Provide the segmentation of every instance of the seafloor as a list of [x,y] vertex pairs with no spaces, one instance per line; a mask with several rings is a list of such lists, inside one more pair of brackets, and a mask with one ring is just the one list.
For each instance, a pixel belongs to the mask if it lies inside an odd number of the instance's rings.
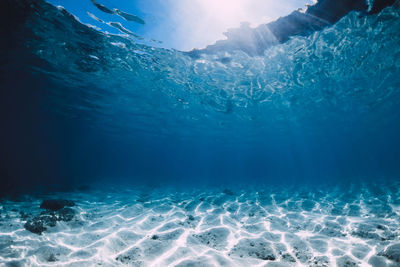
[[[0,266],[187,266],[400,266],[400,184],[370,184],[361,185],[308,187],[261,186],[257,187],[182,189],[168,187],[122,187],[92,188],[81,191],[47,194],[25,195],[13,200],[3,199],[0,204]],[[63,205],[50,210],[41,205],[44,199],[66,199]]]

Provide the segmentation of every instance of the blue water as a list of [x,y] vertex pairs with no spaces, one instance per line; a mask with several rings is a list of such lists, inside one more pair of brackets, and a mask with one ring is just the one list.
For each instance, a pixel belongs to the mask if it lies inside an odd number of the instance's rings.
[[373,179],[397,179],[400,171],[399,107],[400,63],[399,8],[389,7],[374,15],[364,15],[358,12],[351,12],[334,24],[307,36],[292,36],[289,41],[269,47],[262,56],[250,56],[242,51],[227,52],[223,50],[194,59],[179,51],[142,45],[129,38],[101,33],[82,24],[64,9],[40,2],[33,8],[37,13],[16,8],[13,27],[3,30],[8,40],[3,46],[1,70],[2,96],[2,175],[10,187],[68,185],[102,179],[129,181],[136,183],[220,184],[241,182],[246,183],[313,183]]
[[[114,32],[109,33],[85,24],[67,10],[42,1],[24,0],[5,0],[0,3],[0,241],[0,266],[91,266],[95,265],[116,266],[400,266],[400,11],[398,1],[358,1],[346,12],[326,11],[330,19],[318,20],[309,12],[294,12],[277,22],[251,29],[246,26],[228,31],[226,39],[204,49],[183,52],[139,36],[122,24],[113,24]],[[78,13],[83,15],[85,6],[139,26],[147,23],[140,16],[87,1]],[[285,21],[299,19],[309,18],[304,24],[291,28]],[[46,207],[46,200],[54,201],[61,207]],[[317,3],[331,8],[328,0]],[[266,33],[261,41],[254,33]]]
[[2,129],[3,176],[23,184],[50,184],[105,178],[142,182],[215,183],[256,182],[270,183],[310,181],[314,183],[352,179],[397,179],[399,172],[399,118],[400,50],[398,34],[400,24],[398,8],[389,7],[376,15],[366,16],[353,11],[333,25],[304,37],[295,35],[288,42],[272,46],[261,56],[252,57],[241,51],[230,53],[224,51],[194,59],[178,51],[140,45],[129,39],[120,36],[103,34],[80,23],[65,10],[42,3],[36,7],[38,14],[29,15],[23,25],[6,32],[10,38],[9,50],[4,51],[2,70]]

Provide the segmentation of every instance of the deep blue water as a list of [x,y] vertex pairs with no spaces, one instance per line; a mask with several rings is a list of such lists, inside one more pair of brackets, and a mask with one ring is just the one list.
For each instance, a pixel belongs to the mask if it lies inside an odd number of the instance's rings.
[[398,180],[400,168],[400,23],[398,7],[388,7],[376,14],[365,14],[353,11],[331,25],[302,36],[291,36],[288,41],[272,45],[261,55],[254,56],[242,51],[219,51],[196,58],[172,49],[155,48],[136,43],[132,38],[102,33],[80,23],[67,11],[42,2],[16,1],[14,5],[6,1],[1,12],[1,92],[0,123],[2,192],[6,193],[15,190],[72,186],[102,180],[112,182],[130,182],[136,184],[176,184],[185,185],[210,184],[304,184],[337,183],[360,180]]

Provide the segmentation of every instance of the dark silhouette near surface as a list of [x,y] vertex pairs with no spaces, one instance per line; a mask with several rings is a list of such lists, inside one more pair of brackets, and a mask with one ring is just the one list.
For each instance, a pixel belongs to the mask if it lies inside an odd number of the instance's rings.
[[210,45],[203,49],[195,49],[187,53],[194,58],[198,57],[202,54],[212,54],[221,51],[229,51],[241,50],[252,56],[258,55],[262,55],[267,48],[275,44],[287,42],[291,36],[306,36],[316,31],[322,30],[325,27],[333,24],[352,11],[357,11],[369,15],[378,13],[386,7],[394,5],[398,1],[394,0],[375,0],[370,11],[365,0],[320,0],[314,5],[308,6],[306,10],[297,10],[286,16],[269,23],[261,25],[255,28],[251,28],[247,23],[243,23],[240,28],[229,29],[225,34],[227,39],[218,41],[214,44]]

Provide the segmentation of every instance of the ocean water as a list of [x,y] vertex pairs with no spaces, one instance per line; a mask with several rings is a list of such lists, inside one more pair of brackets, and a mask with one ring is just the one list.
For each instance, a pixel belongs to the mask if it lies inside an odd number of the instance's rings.
[[[84,24],[65,9],[42,1],[20,0],[1,2],[0,89],[0,265],[9,266],[350,266],[400,266],[400,10],[397,3],[371,14],[354,10],[334,22],[304,34],[294,35],[283,42],[272,42],[261,54],[253,55],[246,50],[221,48],[199,55],[140,43],[131,31],[113,24],[125,34],[109,34]],[[140,23],[142,19],[114,9],[118,15]]]

